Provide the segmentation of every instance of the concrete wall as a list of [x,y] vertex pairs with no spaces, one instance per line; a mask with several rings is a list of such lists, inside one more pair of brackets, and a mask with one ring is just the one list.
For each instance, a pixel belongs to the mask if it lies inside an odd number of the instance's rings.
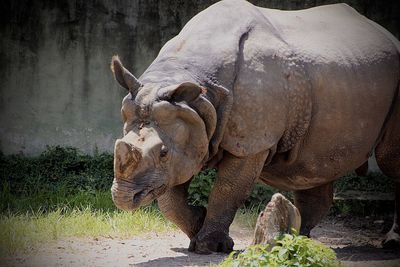
[[[48,145],[71,145],[91,154],[96,149],[103,151],[112,151],[114,139],[121,135],[120,102],[125,93],[113,80],[109,67],[111,55],[118,54],[135,75],[139,76],[156,56],[162,45],[179,31],[188,20],[197,13],[217,1],[173,0],[117,0],[85,0],[65,1],[39,0],[35,1],[21,0],[3,0],[0,4],[0,149],[5,154],[13,153],[36,154],[42,151]],[[383,25],[399,37],[400,27],[400,1],[355,0],[345,1],[362,13]],[[296,9],[318,5],[344,1],[302,0],[253,0],[255,4],[271,8]]]

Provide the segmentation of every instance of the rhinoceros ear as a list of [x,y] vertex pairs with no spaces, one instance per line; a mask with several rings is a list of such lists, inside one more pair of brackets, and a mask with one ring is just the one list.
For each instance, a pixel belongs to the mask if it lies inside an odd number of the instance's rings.
[[188,103],[193,101],[198,98],[201,93],[205,93],[206,89],[203,87],[194,83],[190,82],[183,82],[183,83],[176,85],[166,87],[159,90],[158,95],[159,99],[166,100],[174,102],[182,102],[184,101]]
[[134,76],[134,75],[129,72],[122,64],[118,56],[113,56],[112,59],[111,65],[111,69],[113,73],[115,78],[121,86],[128,90],[133,94],[136,95],[136,94],[138,90],[142,85]]

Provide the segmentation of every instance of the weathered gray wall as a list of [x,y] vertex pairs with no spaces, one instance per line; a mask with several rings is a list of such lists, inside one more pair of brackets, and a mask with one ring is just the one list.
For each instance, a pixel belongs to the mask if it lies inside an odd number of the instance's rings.
[[[163,44],[178,32],[191,17],[216,1],[174,0],[118,0],[98,0],[52,1],[2,0],[0,6],[0,150],[7,154],[14,153],[36,154],[41,151],[48,145],[70,145],[91,153],[95,149],[111,151],[115,137],[121,136],[120,103],[125,92],[116,85],[109,70],[109,62],[112,54],[119,54],[126,65],[130,67],[133,73],[139,76],[155,57]],[[360,12],[380,23],[399,37],[400,27],[400,1],[352,0],[347,2]],[[269,8],[297,9],[341,1],[317,0],[253,0],[255,4]]]

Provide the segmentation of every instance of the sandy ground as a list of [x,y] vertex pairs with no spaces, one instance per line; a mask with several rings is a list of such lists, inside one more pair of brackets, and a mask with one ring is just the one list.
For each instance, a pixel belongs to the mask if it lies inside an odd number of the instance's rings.
[[[207,266],[221,262],[226,255],[217,253],[210,255],[199,255],[186,251],[189,241],[185,235],[178,231],[162,234],[152,233],[126,240],[116,239],[104,237],[92,239],[70,239],[42,245],[34,252],[14,256],[3,262],[0,266],[140,266],[144,267],[157,266]],[[380,244],[385,226],[382,220],[371,219],[337,218],[330,217],[313,230],[312,237],[334,248],[345,266],[374,266],[385,267],[400,266],[400,252],[380,249]],[[242,249],[251,243],[252,235],[252,230],[244,228],[234,224],[231,228],[231,234],[235,242],[235,249]]]

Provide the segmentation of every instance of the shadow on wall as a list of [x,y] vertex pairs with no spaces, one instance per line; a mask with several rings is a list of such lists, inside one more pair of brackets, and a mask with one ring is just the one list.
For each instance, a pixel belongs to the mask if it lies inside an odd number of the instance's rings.
[[[112,151],[114,140],[121,135],[120,103],[125,92],[116,85],[109,69],[109,63],[112,55],[119,54],[125,63],[136,76],[140,75],[156,56],[163,44],[177,33],[190,18],[216,1],[174,0],[149,0],[121,1],[101,0],[51,1],[5,0],[0,3],[0,82],[0,150],[7,154],[14,153],[37,154],[45,149],[46,145],[73,146],[91,154],[97,148],[101,151]],[[287,9],[297,9],[338,2],[346,2],[368,17],[383,25],[399,37],[400,25],[400,1],[388,1],[385,5],[379,0],[368,1],[358,0],[344,1],[312,0],[253,0],[254,4],[265,7]]]

